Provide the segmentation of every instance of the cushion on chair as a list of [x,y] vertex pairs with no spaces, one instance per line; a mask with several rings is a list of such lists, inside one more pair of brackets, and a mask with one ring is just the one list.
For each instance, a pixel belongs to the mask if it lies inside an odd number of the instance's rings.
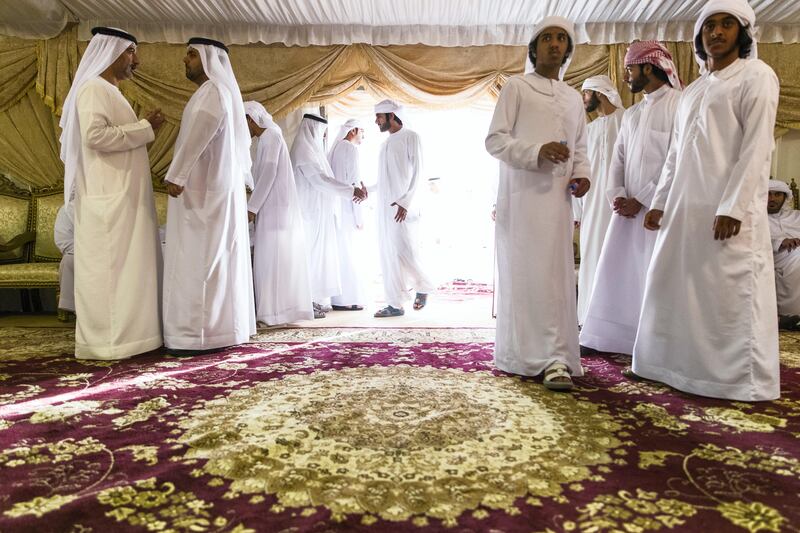
[[63,191],[50,191],[43,193],[34,193],[32,205],[33,215],[33,230],[37,233],[33,251],[33,261],[42,262],[59,262],[62,256],[54,240],[54,227],[58,210],[64,203]]
[[[7,243],[19,235],[25,233],[28,229],[30,193],[18,188],[3,176],[0,180],[0,242]],[[21,262],[26,260],[26,246],[21,246],[14,250],[6,252],[0,252],[0,264],[7,263]]]
[[24,288],[59,287],[59,263],[48,262],[46,263],[24,263],[0,265],[0,288]]

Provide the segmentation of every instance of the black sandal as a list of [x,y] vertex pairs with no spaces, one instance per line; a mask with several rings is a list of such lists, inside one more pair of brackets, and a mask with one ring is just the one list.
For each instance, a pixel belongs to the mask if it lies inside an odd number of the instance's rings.
[[427,302],[427,293],[416,293],[416,294],[413,306],[413,310],[419,310],[425,307]]

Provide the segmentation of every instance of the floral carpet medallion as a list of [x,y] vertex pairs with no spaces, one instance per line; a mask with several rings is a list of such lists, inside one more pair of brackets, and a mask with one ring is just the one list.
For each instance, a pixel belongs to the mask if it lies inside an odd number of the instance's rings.
[[572,394],[549,393],[537,380],[500,373],[492,366],[492,329],[375,329],[357,328],[265,330],[245,345],[194,358],[176,359],[157,352],[118,362],[76,361],[72,331],[56,329],[2,328],[0,340],[0,532],[176,532],[479,531],[505,532],[798,531],[800,522],[800,334],[781,336],[782,396],[775,402],[741,403],[688,396],[658,383],[629,381],[620,372],[630,361],[622,356],[582,358],[586,371]]
[[346,369],[289,376],[235,391],[225,397],[203,402],[179,426],[186,431],[178,440],[192,446],[186,457],[207,459],[204,471],[233,481],[229,489],[236,492],[277,494],[280,505],[288,507],[325,506],[335,515],[372,513],[387,520],[403,521],[418,515],[453,521],[466,511],[482,506],[498,509],[509,508],[521,496],[559,496],[563,485],[591,478],[590,466],[612,462],[609,452],[622,444],[614,435],[622,427],[594,404],[551,393],[517,379],[499,380],[488,371],[467,373],[460,370],[401,365]]

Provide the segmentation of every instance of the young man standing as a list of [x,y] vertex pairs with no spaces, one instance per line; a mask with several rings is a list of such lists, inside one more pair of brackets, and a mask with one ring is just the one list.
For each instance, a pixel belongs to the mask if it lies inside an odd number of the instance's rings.
[[633,373],[694,394],[741,401],[771,400],[779,397],[778,340],[774,270],[766,206],[773,133],[779,93],[778,79],[770,67],[756,58],[756,44],[752,35],[756,14],[744,0],[713,0],[705,6],[695,26],[695,52],[704,74],[684,91],[679,104],[672,145],[653,200],[644,221],[645,227],[659,232],[648,272],[632,364]]
[[669,52],[657,41],[638,41],[631,45],[625,57],[626,79],[632,93],[644,92],[644,98],[625,112],[615,148],[608,182],[603,194],[604,200],[613,213],[600,256],[588,308],[579,339],[583,353],[594,351],[632,354],[639,319],[646,276],[653,250],[656,234],[643,228],[644,215],[651,201],[668,153],[675,114],[681,93],[681,85]]
[[378,175],[378,232],[381,267],[387,306],[374,314],[378,318],[404,315],[404,302],[409,299],[409,288],[413,287],[416,293],[413,305],[414,310],[422,309],[427,303],[427,294],[435,288],[423,270],[418,255],[418,247],[413,237],[413,221],[405,219],[412,204],[420,176],[422,161],[421,143],[418,134],[403,125],[402,118],[403,108],[391,100],[384,100],[375,106],[376,122],[381,132],[389,132],[389,136],[380,148]]
[[567,390],[573,387],[571,376],[583,376],[579,353],[572,241],[573,227],[571,197],[582,197],[589,189],[589,164],[586,153],[586,119],[580,95],[562,80],[574,46],[573,23],[560,17],[548,17],[536,24],[529,46],[529,58],[536,70],[525,75],[511,78],[501,92],[485,143],[488,152],[500,161],[500,176],[496,207],[496,227],[498,274],[498,303],[495,363],[502,371],[530,376],[544,373],[544,383],[548,388]]

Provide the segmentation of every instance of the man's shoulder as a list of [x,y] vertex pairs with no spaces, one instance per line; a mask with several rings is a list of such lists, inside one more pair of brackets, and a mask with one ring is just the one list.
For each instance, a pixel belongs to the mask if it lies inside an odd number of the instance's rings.
[[743,59],[744,65],[742,69],[742,75],[747,81],[751,81],[759,83],[764,83],[766,80],[771,79],[777,83],[778,81],[778,77],[772,68],[765,62],[759,59]]
[[99,76],[98,76],[84,82],[80,88],[78,94],[79,96],[84,93],[88,91],[96,94],[99,93],[108,92],[109,88],[115,87]]

